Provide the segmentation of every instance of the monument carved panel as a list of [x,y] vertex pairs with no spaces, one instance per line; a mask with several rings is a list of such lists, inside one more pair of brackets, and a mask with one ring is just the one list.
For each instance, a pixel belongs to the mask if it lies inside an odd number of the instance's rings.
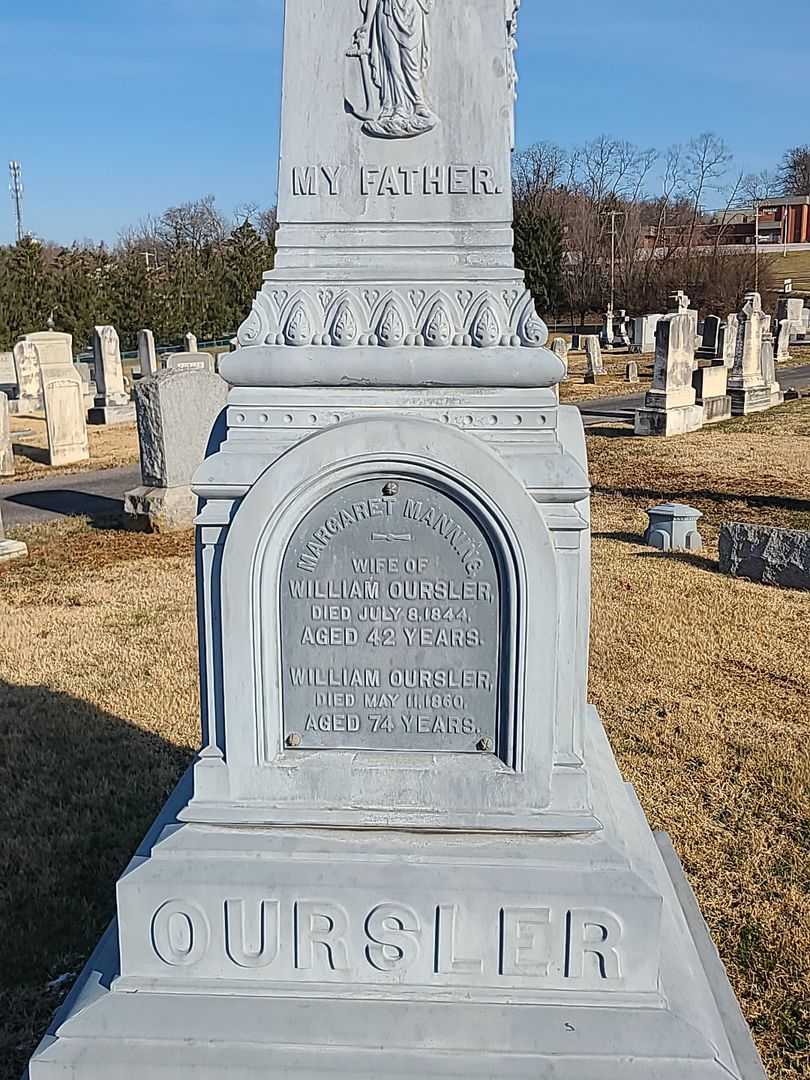
[[486,534],[470,513],[442,491],[414,479],[358,481],[329,495],[303,518],[288,545],[281,571],[282,682],[285,741],[289,748],[340,748],[423,751],[492,751],[496,749],[500,691],[502,597],[497,563]]

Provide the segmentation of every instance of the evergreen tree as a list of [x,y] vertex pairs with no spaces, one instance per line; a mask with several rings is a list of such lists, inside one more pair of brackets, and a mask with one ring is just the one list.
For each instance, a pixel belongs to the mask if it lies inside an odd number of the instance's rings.
[[562,260],[563,256],[561,223],[557,216],[548,212],[533,212],[531,207],[524,207],[516,202],[514,226],[516,264],[525,272],[527,285],[533,296],[538,310],[541,314],[558,312],[561,300],[562,292]]

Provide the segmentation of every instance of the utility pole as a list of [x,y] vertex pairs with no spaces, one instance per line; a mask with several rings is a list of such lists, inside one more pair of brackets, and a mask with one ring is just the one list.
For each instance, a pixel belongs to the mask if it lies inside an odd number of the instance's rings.
[[611,218],[611,260],[610,283],[610,300],[609,309],[611,313],[614,311],[615,293],[615,276],[616,254],[616,220],[617,216],[624,216],[624,211],[611,210],[604,212]]
[[23,219],[22,214],[23,194],[22,167],[20,161],[12,161],[9,163],[10,185],[10,189],[12,200],[15,206],[16,224],[16,235],[18,244],[23,238]]

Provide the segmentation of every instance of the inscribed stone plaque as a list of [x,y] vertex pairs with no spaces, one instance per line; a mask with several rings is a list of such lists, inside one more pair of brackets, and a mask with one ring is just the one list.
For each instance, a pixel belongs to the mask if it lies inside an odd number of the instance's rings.
[[17,376],[13,353],[9,352],[0,352],[0,385],[9,386],[15,386],[17,383]]
[[421,481],[401,479],[395,481],[369,480],[350,485],[325,498],[300,521],[284,556],[281,575],[280,610],[284,730],[288,747],[422,751],[495,750],[500,692],[501,589],[496,561],[486,534],[469,512],[444,493]]

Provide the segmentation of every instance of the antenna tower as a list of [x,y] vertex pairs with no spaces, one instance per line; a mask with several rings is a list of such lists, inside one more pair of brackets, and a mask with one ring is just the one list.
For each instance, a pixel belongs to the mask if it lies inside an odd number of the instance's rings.
[[23,238],[23,219],[22,215],[23,197],[22,167],[20,161],[12,161],[9,163],[10,185],[11,196],[15,207],[16,223],[16,233],[18,244]]

